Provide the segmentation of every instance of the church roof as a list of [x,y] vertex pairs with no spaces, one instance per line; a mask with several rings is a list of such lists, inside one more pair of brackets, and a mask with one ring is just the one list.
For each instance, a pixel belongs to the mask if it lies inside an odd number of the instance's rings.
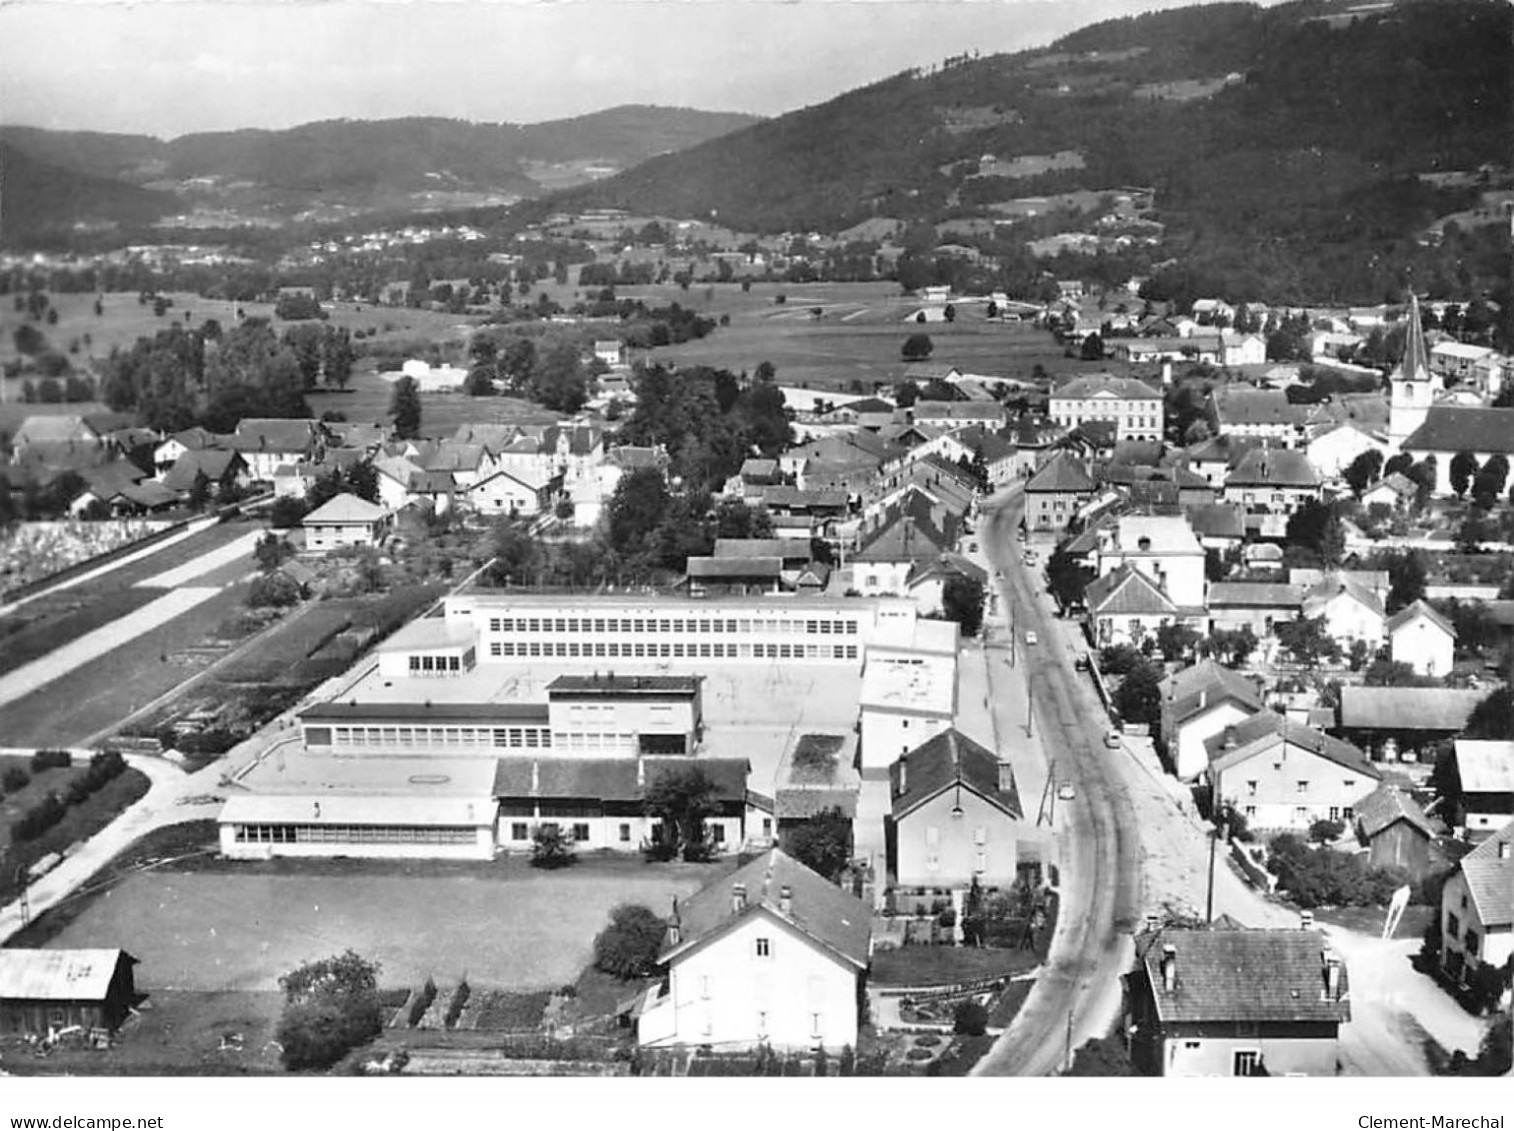
[[1411,293],[1407,319],[1404,352],[1402,359],[1392,375],[1393,380],[1430,381],[1432,377],[1429,367],[1426,347],[1417,296]]

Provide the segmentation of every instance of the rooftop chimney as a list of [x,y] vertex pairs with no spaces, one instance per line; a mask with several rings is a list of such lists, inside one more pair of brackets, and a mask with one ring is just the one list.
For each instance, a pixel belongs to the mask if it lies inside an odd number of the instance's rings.
[[1227,727],[1224,736],[1223,749],[1227,750],[1231,750],[1235,749],[1237,745],[1233,727]]
[[779,909],[782,914],[786,916],[792,916],[792,892],[789,886],[785,885],[780,887],[779,898]]
[[1198,707],[1201,711],[1207,707],[1207,688],[1202,688],[1199,694]]
[[1307,930],[1312,930],[1314,927],[1314,916],[1312,911],[1305,910],[1300,913],[1300,920],[1301,928]]
[[901,795],[907,793],[908,787],[907,778],[908,758],[907,754],[901,754],[898,763],[898,793]]
[[1342,991],[1341,980],[1342,964],[1340,958],[1331,949],[1327,948],[1322,951],[1322,959],[1326,998],[1330,1001],[1341,1001]]
[[1147,914],[1145,921],[1145,928],[1148,933],[1154,933],[1160,929],[1160,920],[1158,916],[1154,914]]
[[737,883],[732,885],[732,914],[739,914],[745,910],[746,904],[746,888],[744,883]]
[[1011,763],[1007,761],[998,761],[997,766],[997,788],[1002,793],[1009,793],[1015,790],[1015,781]]
[[1507,840],[1499,842],[1497,851],[1499,859],[1506,860],[1510,858],[1511,854],[1511,842]]
[[671,899],[672,908],[669,929],[669,940],[671,944],[676,945],[681,941],[681,918],[678,898],[675,894]]
[[1151,539],[1147,536],[1141,536],[1138,540],[1137,545],[1139,550],[1143,552],[1150,551],[1152,544]]
[[1176,966],[1177,956],[1176,947],[1171,944],[1163,945],[1161,965],[1161,972],[1164,990],[1170,993],[1174,991],[1176,986]]

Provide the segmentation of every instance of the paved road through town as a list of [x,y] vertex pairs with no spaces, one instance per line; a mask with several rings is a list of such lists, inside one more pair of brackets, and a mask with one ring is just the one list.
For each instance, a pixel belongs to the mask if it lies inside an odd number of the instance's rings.
[[[1140,844],[1129,795],[1101,741],[1108,719],[1091,690],[1077,678],[1071,661],[1033,589],[1034,579],[1020,566],[1014,535],[1023,507],[1023,496],[1017,491],[986,505],[981,531],[986,556],[1002,577],[1000,598],[1009,617],[1034,706],[1034,720],[1057,782],[1072,784],[1077,797],[1063,805],[1059,915],[1046,966],[1015,1021],[975,1069],[975,1075],[1048,1075],[1064,1068],[1070,1048],[1107,1033],[1119,1016],[1121,976],[1128,967],[1132,936],[1142,908]],[[1037,645],[1025,646],[1025,633],[1036,632]]]

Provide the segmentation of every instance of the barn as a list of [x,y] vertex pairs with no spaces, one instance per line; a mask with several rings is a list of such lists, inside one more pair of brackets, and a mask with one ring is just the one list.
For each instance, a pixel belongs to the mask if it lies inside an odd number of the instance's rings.
[[0,949],[0,1036],[48,1036],[72,1028],[116,1030],[125,1019],[136,1000],[133,968],[139,961],[121,949]]

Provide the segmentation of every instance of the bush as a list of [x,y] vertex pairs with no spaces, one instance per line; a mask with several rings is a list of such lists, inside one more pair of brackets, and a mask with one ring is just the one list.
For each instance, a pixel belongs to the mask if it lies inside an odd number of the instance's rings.
[[1333,842],[1343,835],[1345,828],[1345,823],[1339,820],[1322,819],[1312,822],[1309,831],[1309,839],[1314,842],[1319,843]]
[[35,752],[31,760],[31,768],[33,773],[54,768],[69,768],[72,764],[72,754],[66,750],[56,750],[40,749]]
[[298,584],[284,573],[273,573],[256,577],[249,588],[245,603],[251,608],[280,608],[293,606],[300,601],[300,590]]
[[28,809],[13,823],[11,831],[12,842],[19,843],[35,840],[64,819],[67,810],[67,803],[55,793],[49,793],[46,797]]
[[652,973],[666,933],[667,924],[645,906],[626,904],[613,909],[609,926],[599,933],[594,940],[594,965],[599,969],[624,980]]
[[305,964],[279,979],[287,1001],[276,1032],[283,1062],[290,1069],[327,1068],[357,1046],[375,1037],[382,1029],[382,1012],[377,986],[378,966],[349,950],[343,954]]
[[958,1004],[954,1011],[953,1018],[954,1023],[953,1030],[956,1034],[968,1036],[982,1036],[986,1033],[989,1017],[987,1008],[972,998]]
[[286,529],[298,526],[307,512],[307,508],[303,502],[296,498],[285,496],[275,500],[269,511],[270,525],[276,529]]
[[531,860],[532,866],[548,869],[554,869],[568,866],[575,862],[573,843],[557,824],[541,824],[534,830]]
[[30,776],[21,767],[13,766],[6,769],[4,773],[0,778],[0,786],[8,793],[15,793],[26,787],[30,780]]

